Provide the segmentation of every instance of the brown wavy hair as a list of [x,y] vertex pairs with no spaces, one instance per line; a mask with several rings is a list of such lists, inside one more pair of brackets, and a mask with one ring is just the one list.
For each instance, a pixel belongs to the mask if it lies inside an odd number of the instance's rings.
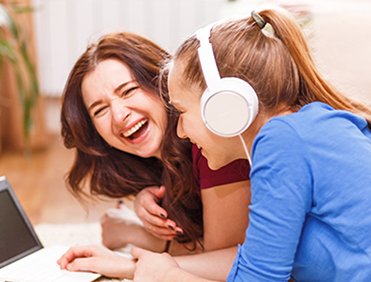
[[[272,30],[269,32],[259,27],[252,17],[241,19],[229,20],[214,26],[210,38],[221,77],[238,77],[248,82],[255,90],[259,98],[259,110],[273,113],[283,109],[296,111],[306,104],[316,101],[324,102],[336,109],[346,110],[360,115],[366,118],[370,127],[371,115],[371,109],[366,105],[344,96],[324,79],[316,68],[304,35],[294,16],[284,9],[267,9],[258,13]],[[174,56],[173,62],[181,61],[183,68],[183,85],[188,88],[192,86],[202,89],[206,88],[199,62],[197,50],[200,42],[193,35],[180,45]]]
[[[61,120],[62,127],[61,132],[65,147],[76,149],[76,155],[72,166],[66,177],[67,186],[73,195],[83,201],[83,196],[102,195],[115,198],[135,195],[145,187],[165,185],[166,193],[163,199],[163,206],[167,211],[170,218],[184,229],[184,240],[196,242],[203,235],[202,206],[195,188],[192,171],[192,162],[191,143],[176,136],[177,115],[172,107],[166,107],[168,120],[162,145],[164,163],[155,157],[143,158],[112,148],[99,134],[95,128],[84,104],[81,87],[84,77],[95,69],[100,62],[109,59],[116,59],[126,64],[132,71],[133,76],[141,87],[154,95],[160,96],[160,92],[167,92],[167,81],[159,80],[159,74],[162,62],[170,57],[168,53],[150,40],[136,34],[128,32],[115,32],[106,35],[88,47],[75,64],[70,73],[62,97]],[[85,183],[89,181],[89,193],[84,191]]]

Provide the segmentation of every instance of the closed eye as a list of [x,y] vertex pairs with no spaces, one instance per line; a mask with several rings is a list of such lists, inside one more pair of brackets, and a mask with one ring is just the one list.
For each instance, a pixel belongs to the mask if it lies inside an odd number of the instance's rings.
[[108,107],[100,107],[102,108],[98,108],[95,112],[94,110],[93,116],[95,117],[105,109]]
[[168,105],[168,106],[173,113],[175,113],[176,116],[180,116],[183,112],[177,109],[174,105],[169,102]]
[[175,107],[174,108],[178,116],[184,113],[185,112]]
[[177,115],[179,116],[185,112],[183,112],[177,109],[175,109]]
[[130,94],[136,93],[134,92],[140,88],[139,86],[134,86],[136,87],[132,87],[124,91],[123,90],[122,96],[124,97],[129,95]]

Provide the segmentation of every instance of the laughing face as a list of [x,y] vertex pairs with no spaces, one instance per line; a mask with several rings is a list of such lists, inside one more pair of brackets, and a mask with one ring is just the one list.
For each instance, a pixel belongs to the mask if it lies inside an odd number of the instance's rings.
[[135,79],[130,69],[120,61],[112,59],[108,59],[99,63],[94,71],[90,72],[84,78],[82,84],[82,92],[84,103],[87,109],[95,127],[98,132],[109,145],[115,148],[144,158],[155,157],[160,158],[161,154],[161,145],[167,122],[166,110],[159,96],[155,94],[149,93],[143,90]]

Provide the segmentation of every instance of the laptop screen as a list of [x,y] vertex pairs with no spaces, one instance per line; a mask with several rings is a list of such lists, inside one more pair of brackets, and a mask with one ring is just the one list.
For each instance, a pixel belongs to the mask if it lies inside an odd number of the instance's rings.
[[20,204],[6,179],[0,177],[0,268],[14,261],[39,249],[43,247],[42,246],[24,212]]

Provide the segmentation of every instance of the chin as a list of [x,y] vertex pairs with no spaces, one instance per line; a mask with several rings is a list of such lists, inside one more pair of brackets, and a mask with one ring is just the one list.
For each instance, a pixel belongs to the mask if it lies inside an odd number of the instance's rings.
[[158,151],[152,150],[154,151],[148,151],[136,154],[139,156],[143,158],[146,158],[157,157]]
[[148,154],[144,153],[145,154],[138,154],[136,155],[142,158],[149,158],[153,157],[153,154],[146,153]]
[[210,169],[214,170],[218,170],[219,169],[225,165],[227,165],[220,162],[218,162],[208,161],[208,165]]
[[218,158],[212,158],[208,159],[208,164],[209,168],[213,170],[217,170],[227,165],[235,160],[235,158],[231,158],[230,156],[224,157],[222,156]]

